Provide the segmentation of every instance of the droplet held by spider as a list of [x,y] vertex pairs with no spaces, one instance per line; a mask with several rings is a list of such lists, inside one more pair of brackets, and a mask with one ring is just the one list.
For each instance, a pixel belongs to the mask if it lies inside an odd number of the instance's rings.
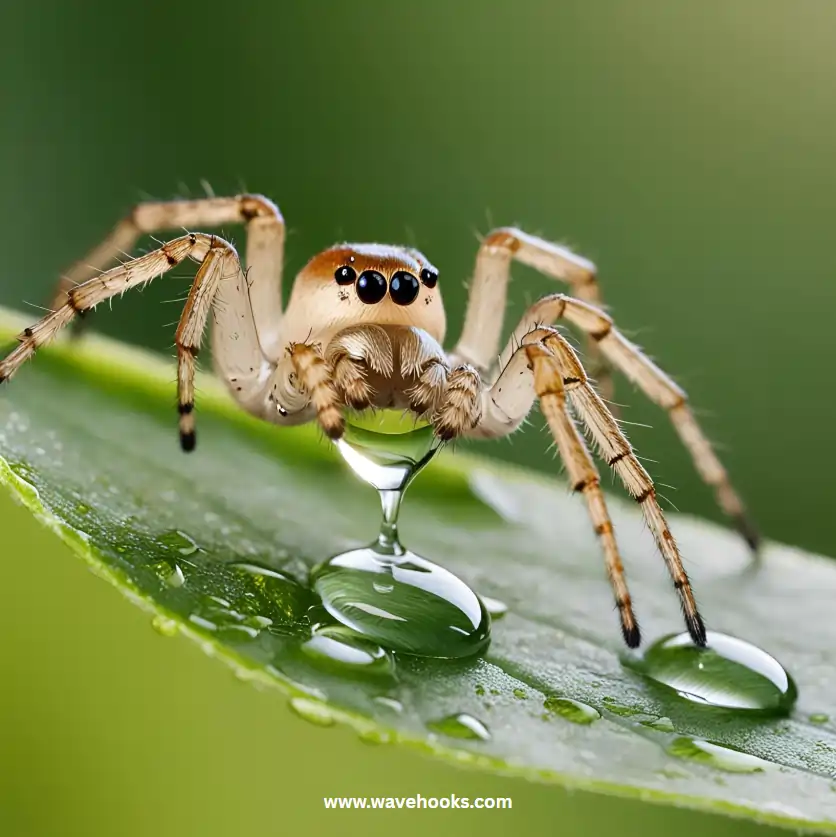
[[398,538],[398,515],[404,492],[417,473],[434,457],[439,443],[430,424],[416,424],[414,417],[388,411],[349,420],[344,437],[335,444],[353,472],[379,492],[383,512],[380,534],[373,544],[335,556],[316,568],[311,576],[313,587],[331,617],[361,635],[390,649],[415,655],[448,658],[469,656],[483,651],[489,642],[490,618],[481,600],[463,581],[450,572],[403,547]]

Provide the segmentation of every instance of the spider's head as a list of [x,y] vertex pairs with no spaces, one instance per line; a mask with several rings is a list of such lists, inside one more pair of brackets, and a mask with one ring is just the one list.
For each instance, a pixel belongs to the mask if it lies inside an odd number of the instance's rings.
[[364,323],[413,326],[424,330],[439,342],[443,341],[446,323],[438,282],[438,272],[425,256],[415,249],[391,245],[369,244],[340,244],[326,250],[314,257],[296,277],[287,313],[305,321],[314,334],[332,333],[343,328]]

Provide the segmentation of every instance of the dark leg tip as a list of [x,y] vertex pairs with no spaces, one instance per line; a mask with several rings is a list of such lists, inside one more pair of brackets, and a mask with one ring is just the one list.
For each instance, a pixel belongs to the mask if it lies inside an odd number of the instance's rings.
[[761,537],[759,532],[751,519],[744,513],[736,516],[736,525],[738,530],[743,537],[753,553],[757,553],[761,545]]
[[345,430],[345,426],[344,422],[340,422],[334,425],[322,426],[326,436],[333,441],[337,441],[343,437]]
[[641,633],[638,625],[636,624],[630,626],[622,625],[622,631],[624,640],[628,648],[633,649],[637,649],[641,643]]
[[188,432],[182,432],[180,435],[180,441],[181,447],[184,452],[191,452],[195,449],[196,443],[196,434],[193,430]]
[[695,614],[691,617],[686,617],[686,623],[688,631],[695,645],[701,647],[705,647],[707,643],[706,629],[700,614]]

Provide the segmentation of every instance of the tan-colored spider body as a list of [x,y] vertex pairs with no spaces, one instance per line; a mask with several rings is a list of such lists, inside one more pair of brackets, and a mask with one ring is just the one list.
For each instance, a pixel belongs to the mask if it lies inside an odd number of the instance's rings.
[[[403,408],[431,421],[440,439],[504,437],[518,428],[538,400],[566,468],[572,488],[583,495],[601,544],[627,644],[635,648],[641,641],[599,475],[578,423],[589,431],[597,450],[641,508],[678,593],[689,632],[696,643],[705,644],[705,632],[677,546],[657,500],[655,486],[599,393],[611,394],[610,366],[622,372],[667,412],[703,479],[714,487],[722,509],[734,518],[752,547],[758,539],[725,472],[687,405],[685,393],[617,329],[602,308],[594,264],[561,247],[512,228],[496,230],[484,239],[479,250],[461,337],[450,353],[442,349],[446,324],[436,268],[416,249],[375,244],[340,244],[319,253],[297,274],[286,310],[281,304],[285,226],[277,206],[260,195],[140,204],[84,261],[74,265],[58,286],[51,313],[19,335],[19,346],[0,362],[0,382],[10,378],[29,357],[78,315],[131,288],[145,284],[189,258],[200,264],[176,332],[181,446],[187,451],[195,448],[194,363],[210,313],[214,368],[242,409],[278,425],[316,421],[333,440],[344,433],[346,409]],[[568,284],[573,294],[552,293],[530,306],[502,348],[500,343],[511,263],[514,259]],[[245,268],[232,245],[218,236],[189,231],[149,253],[100,272],[146,232],[245,223],[248,235]],[[599,383],[594,388],[573,347],[552,324],[564,319],[583,331]]]

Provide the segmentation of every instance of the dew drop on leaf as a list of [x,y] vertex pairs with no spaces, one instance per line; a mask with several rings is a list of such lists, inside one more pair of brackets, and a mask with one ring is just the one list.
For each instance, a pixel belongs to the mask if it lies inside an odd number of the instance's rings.
[[795,702],[797,691],[792,678],[776,659],[756,646],[731,636],[715,632],[708,632],[706,649],[695,646],[687,633],[665,637],[649,647],[642,657],[624,661],[629,665],[651,679],[677,692],[680,697],[695,703],[726,709],[786,713]]
[[460,713],[447,716],[437,720],[430,721],[427,725],[432,731],[456,738],[466,739],[489,740],[490,734],[485,724],[473,716],[466,713]]
[[594,708],[581,702],[572,699],[552,696],[545,699],[544,707],[549,713],[558,715],[575,724],[588,725],[601,718],[600,713]]

